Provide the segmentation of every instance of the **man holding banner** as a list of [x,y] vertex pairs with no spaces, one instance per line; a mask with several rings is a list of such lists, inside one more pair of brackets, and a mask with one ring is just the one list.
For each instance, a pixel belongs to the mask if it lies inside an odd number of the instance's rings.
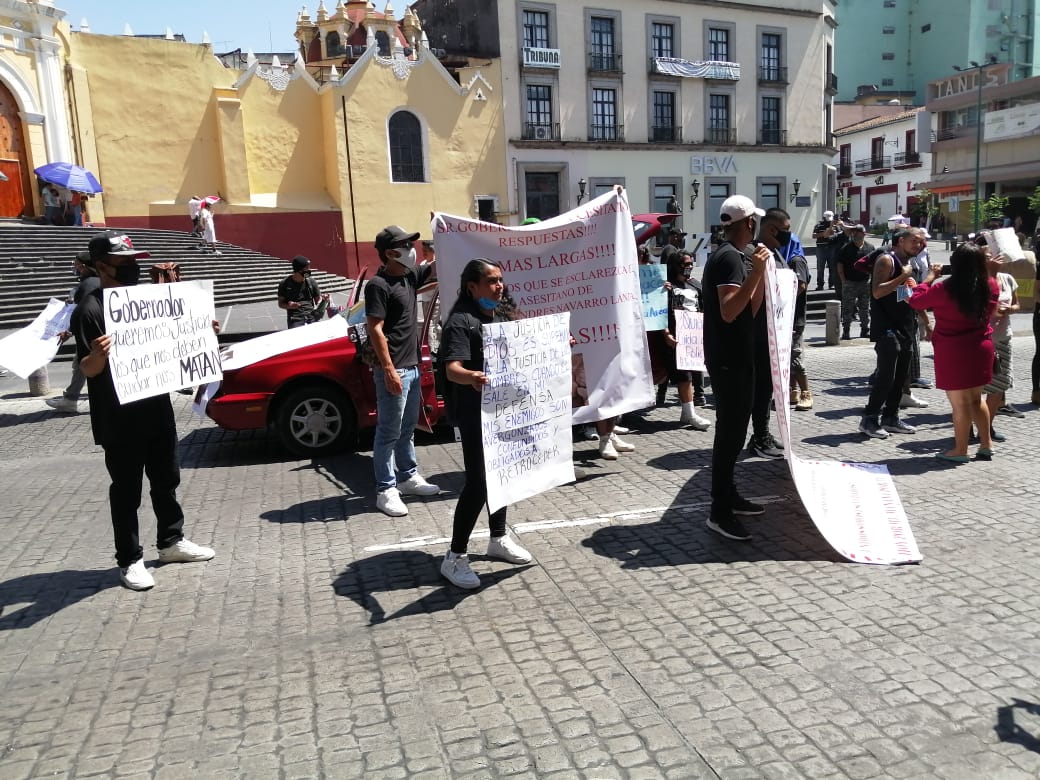
[[723,201],[720,214],[725,240],[707,261],[702,279],[705,360],[712,382],[716,403],[716,425],[712,457],[711,512],[706,527],[729,540],[746,541],[751,538],[738,516],[763,515],[764,508],[740,496],[734,481],[735,464],[743,445],[751,415],[756,381],[754,317],[763,304],[766,267],[773,259],[773,253],[763,245],[748,246],[755,234],[756,218],[766,214],[745,196],[735,195]]
[[180,482],[174,415],[168,392],[120,404],[108,356],[115,343],[107,331],[103,290],[137,285],[141,270],[136,260],[149,254],[134,249],[129,237],[108,230],[93,237],[87,246],[91,261],[101,281],[101,287],[84,296],[73,313],[70,328],[76,339],[80,368],[88,382],[91,424],[95,443],[104,449],[106,466],[111,479],[109,497],[117,562],[122,583],[131,590],[147,590],[155,585],[152,575],[145,566],[139,535],[138,515],[144,474],[148,475],[153,509],[157,520],[157,544],[161,563],[206,561],[214,557],[214,550],[192,543],[183,536],[183,512],[175,494]]

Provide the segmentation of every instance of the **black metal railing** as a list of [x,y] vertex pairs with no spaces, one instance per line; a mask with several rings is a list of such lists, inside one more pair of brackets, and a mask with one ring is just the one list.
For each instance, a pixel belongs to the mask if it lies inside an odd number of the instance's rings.
[[870,158],[862,159],[855,161],[855,173],[859,174],[862,173],[888,169],[892,168],[892,160],[891,156],[886,155],[884,156],[873,156]]
[[588,141],[624,141],[624,124],[591,124],[589,128]]
[[654,143],[682,143],[682,128],[678,126],[655,126],[650,129],[649,142]]
[[851,161],[846,161],[844,162],[840,162],[838,168],[838,177],[848,177],[852,175],[853,167]]
[[787,75],[788,67],[774,66],[760,66],[758,72],[758,81],[761,83],[788,83]]
[[736,143],[736,132],[735,128],[729,127],[710,127],[705,129],[705,143],[721,145],[731,145]]
[[769,145],[782,145],[786,143],[786,130],[770,128],[763,128],[759,130],[759,143]]
[[591,72],[620,72],[622,69],[622,55],[615,53],[590,53],[588,56],[588,70]]
[[524,124],[522,135],[522,140],[556,141],[560,140],[560,127],[559,123],[536,123],[528,122]]
[[894,164],[896,167],[913,165],[922,163],[920,153],[913,151],[894,154]]

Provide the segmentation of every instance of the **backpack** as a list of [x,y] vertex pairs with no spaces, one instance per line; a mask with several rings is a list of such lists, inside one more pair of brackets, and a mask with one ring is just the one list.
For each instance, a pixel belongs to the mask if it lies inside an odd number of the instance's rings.
[[179,282],[181,279],[179,264],[174,262],[165,262],[161,263],[155,263],[150,266],[149,273],[152,283],[156,284],[161,283],[170,283]]
[[872,277],[875,263],[880,256],[889,253],[889,249],[883,247],[874,250],[867,255],[857,259],[853,265],[855,270],[865,274],[869,277]]

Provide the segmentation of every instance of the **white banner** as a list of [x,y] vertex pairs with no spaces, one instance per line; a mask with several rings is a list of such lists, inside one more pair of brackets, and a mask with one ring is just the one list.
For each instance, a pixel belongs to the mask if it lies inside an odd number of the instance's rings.
[[27,378],[30,374],[53,360],[60,345],[59,334],[69,329],[69,321],[75,306],[52,297],[43,311],[27,326],[8,335],[0,341],[0,365],[10,370],[23,379]]
[[793,452],[788,401],[790,382],[790,351],[797,284],[795,273],[768,263],[765,306],[772,316],[767,317],[774,400],[781,439],[795,485],[803,504],[817,528],[833,549],[850,561],[875,564],[895,564],[916,562],[922,559],[892,478],[884,465],[810,460],[801,458]]
[[347,320],[341,316],[335,316],[330,319],[322,320],[308,325],[267,334],[225,347],[221,353],[223,370],[230,371],[291,350],[320,343],[349,335]]
[[222,374],[216,334],[213,330],[214,308],[212,281],[197,281],[104,288],[103,298],[106,332],[112,338],[109,365],[118,398],[121,404],[220,379]]
[[689,370],[702,371],[706,370],[704,360],[703,313],[685,310],[674,311],[676,322],[676,332],[673,336],[677,339],[676,352],[676,369],[681,370]]
[[554,487],[575,481],[570,417],[572,393],[571,352],[568,312],[520,320],[482,325],[486,373],[489,381],[482,391],[481,408],[482,437],[486,474],[488,507],[491,512]]
[[623,191],[613,189],[594,200],[556,218],[528,226],[509,227],[436,212],[431,226],[437,243],[438,275],[442,283],[442,316],[446,316],[458,293],[455,283],[469,259],[484,257],[499,263],[522,318],[570,311],[571,332],[577,343],[572,352],[582,360],[588,389],[588,404],[573,411],[574,424],[589,423],[654,405],[654,394],[644,325],[635,242],[629,206]]

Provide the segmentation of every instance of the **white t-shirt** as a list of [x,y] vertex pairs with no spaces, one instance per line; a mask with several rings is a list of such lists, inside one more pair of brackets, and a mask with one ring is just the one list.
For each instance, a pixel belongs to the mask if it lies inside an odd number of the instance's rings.
[[[1018,283],[1011,274],[1003,272],[997,272],[996,279],[999,287],[998,308],[1011,305],[1014,293],[1018,288]],[[1009,338],[1013,335],[1010,316],[997,317],[995,313],[991,320],[991,324],[993,328],[993,339],[1000,339]]]

